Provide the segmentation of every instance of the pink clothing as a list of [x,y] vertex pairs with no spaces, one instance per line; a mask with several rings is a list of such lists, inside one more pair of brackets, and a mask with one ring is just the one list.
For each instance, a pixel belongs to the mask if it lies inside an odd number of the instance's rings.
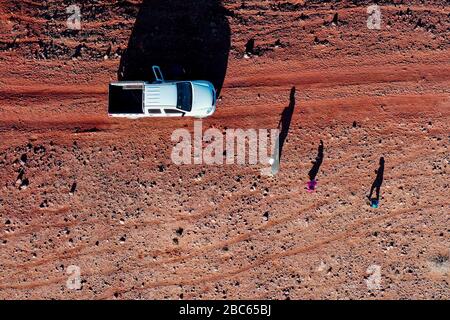
[[307,183],[307,191],[310,192],[314,192],[317,185],[317,181],[316,180],[312,180],[308,182]]

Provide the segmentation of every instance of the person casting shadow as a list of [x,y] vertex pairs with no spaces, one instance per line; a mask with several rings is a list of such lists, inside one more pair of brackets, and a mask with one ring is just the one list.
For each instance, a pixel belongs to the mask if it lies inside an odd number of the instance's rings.
[[316,178],[317,175],[324,158],[324,147],[323,142],[321,139],[320,142],[318,149],[318,153],[315,160],[313,162],[312,160],[313,166],[311,169],[308,174],[309,178],[308,188],[309,192],[314,190],[317,183]]
[[311,169],[308,174],[310,181],[316,180],[315,179],[316,177],[321,165],[323,161],[324,155],[324,147],[323,142],[321,139],[320,142],[318,149],[318,153],[315,160],[313,162],[312,160],[313,166]]
[[[384,176],[384,170],[385,162],[384,157],[381,157],[379,162],[379,166],[378,170],[374,170],[377,175],[371,187],[370,193],[368,197],[373,203],[374,199],[377,203],[378,202],[380,198],[380,192],[381,186],[383,182]],[[374,189],[376,192],[376,198],[372,198],[373,193]]]
[[280,129],[279,142],[279,159],[281,159],[281,157],[283,146],[288,134],[291,122],[295,107],[295,98],[296,88],[292,86],[290,93],[290,102],[288,106],[283,110],[278,126],[279,131]]

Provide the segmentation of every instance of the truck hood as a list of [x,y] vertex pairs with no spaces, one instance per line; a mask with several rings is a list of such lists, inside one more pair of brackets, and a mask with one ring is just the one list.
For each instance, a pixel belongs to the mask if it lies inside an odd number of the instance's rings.
[[204,110],[210,109],[213,104],[215,104],[213,100],[214,100],[214,87],[210,84],[206,82],[192,82],[193,90],[193,102],[192,109],[193,111]]

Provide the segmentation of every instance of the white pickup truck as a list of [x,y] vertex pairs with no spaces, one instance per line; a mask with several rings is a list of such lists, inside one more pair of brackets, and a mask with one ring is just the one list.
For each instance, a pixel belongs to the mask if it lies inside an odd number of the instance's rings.
[[165,81],[161,71],[157,65],[152,67],[156,80],[152,83],[141,81],[122,81],[110,83],[109,88],[109,97],[108,114],[112,117],[123,117],[132,119],[146,117],[176,117],[189,116],[199,118],[204,118],[214,114],[216,107],[216,91],[212,83],[208,81]]

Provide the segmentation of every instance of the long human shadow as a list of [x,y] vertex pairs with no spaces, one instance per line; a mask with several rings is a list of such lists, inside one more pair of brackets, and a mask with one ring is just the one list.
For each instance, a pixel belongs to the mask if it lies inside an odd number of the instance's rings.
[[310,181],[314,181],[319,171],[321,165],[323,161],[324,155],[324,147],[323,142],[321,139],[320,142],[318,149],[318,152],[316,157],[314,161],[312,161],[313,165],[311,169],[308,174]]
[[278,126],[279,131],[280,129],[279,140],[279,161],[281,161],[282,152],[285,141],[288,135],[289,130],[296,103],[295,98],[296,88],[292,86],[290,93],[290,100],[289,105],[283,110]]
[[[376,175],[377,174],[375,179],[371,187],[370,192],[368,196],[369,200],[373,201],[374,200],[379,201],[380,197],[380,193],[382,182],[383,184],[384,176],[384,172],[385,162],[384,157],[381,157],[379,162],[379,166],[378,170],[375,170]],[[373,193],[374,189],[376,192],[376,197],[372,198]]]
[[183,0],[144,0],[140,7],[128,45],[122,56],[118,73],[118,80],[132,80],[155,81],[152,71],[152,65],[160,65],[166,80],[207,80],[212,82],[219,94],[223,84],[226,72],[230,47],[230,27],[226,17],[227,11],[223,7],[220,0],[189,1]]

